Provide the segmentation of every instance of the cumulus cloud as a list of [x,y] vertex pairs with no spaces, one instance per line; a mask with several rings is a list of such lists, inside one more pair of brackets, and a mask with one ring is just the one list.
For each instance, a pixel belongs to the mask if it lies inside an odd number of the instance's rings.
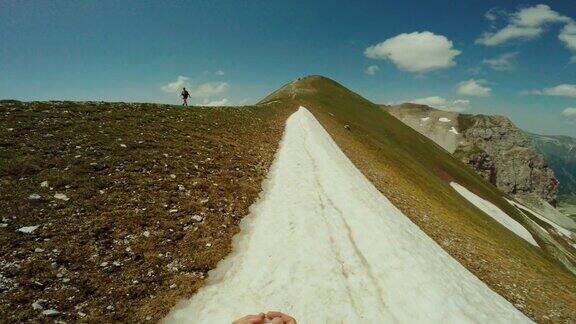
[[368,75],[374,75],[381,69],[376,65],[371,65],[367,67],[364,72]]
[[375,45],[369,47],[365,50],[365,54],[368,58],[377,59],[384,59],[392,61],[399,69],[411,72],[421,73],[439,69],[449,68],[457,64],[453,59],[461,53],[461,51],[454,49],[453,44],[449,39],[444,36],[425,31],[425,32],[403,33]]
[[219,70],[215,72],[215,75],[220,76],[226,75],[225,74],[225,72],[221,70]]
[[204,83],[197,86],[189,90],[191,97],[199,97],[203,98],[212,97],[227,91],[229,87],[228,83],[224,82],[207,82],[209,83]]
[[[511,14],[506,14],[507,21],[507,25],[501,29],[496,31],[488,32],[483,33],[476,41],[476,43],[488,46],[494,46],[502,44],[515,39],[532,39],[538,37],[544,32],[544,28],[547,24],[556,23],[569,23],[573,20],[568,17],[564,16],[553,10],[549,6],[542,4],[529,7],[522,8]],[[490,21],[494,21],[497,17],[496,13],[490,11],[484,16]]]
[[576,84],[561,84],[554,87],[547,88],[534,90],[524,91],[520,94],[527,95],[542,95],[551,96],[572,97],[576,97]]
[[226,98],[222,98],[222,99],[210,101],[210,100],[205,99],[202,105],[205,106],[223,106],[230,105],[230,103],[228,99]]
[[429,96],[431,97],[419,98],[408,101],[411,103],[430,106],[432,107],[436,107],[446,105],[447,101],[447,100],[439,96]]
[[576,108],[572,107],[571,107],[564,109],[561,114],[565,117],[565,122],[569,124],[573,124],[576,125]]
[[485,80],[481,80],[469,79],[471,80],[464,81],[458,84],[457,93],[461,95],[468,96],[487,97],[491,95],[492,89],[484,85],[487,83]]
[[568,108],[567,108],[562,111],[562,115],[571,118],[575,118],[576,120],[576,108],[570,107]]
[[430,106],[431,107],[443,110],[450,111],[461,112],[467,110],[470,106],[470,101],[468,100],[459,99],[451,101],[439,96],[432,96],[428,97],[415,99],[408,101],[411,103]]
[[572,22],[563,27],[558,37],[570,51],[572,51],[574,55],[572,56],[571,61],[572,63],[576,63],[576,22]]
[[180,91],[183,87],[190,87],[189,80],[189,78],[184,76],[178,76],[176,80],[165,85],[161,87],[162,90],[169,93],[176,93]]
[[176,93],[180,92],[182,88],[186,87],[191,96],[191,97],[206,98],[212,97],[227,91],[229,87],[228,83],[224,82],[210,82],[204,83],[194,86],[190,84],[190,78],[185,76],[178,76],[176,80],[165,85],[161,86],[161,90],[170,93]]
[[510,52],[508,53],[504,53],[496,57],[491,59],[487,59],[483,60],[483,64],[487,65],[494,70],[501,71],[509,71],[513,69],[513,62],[519,52]]

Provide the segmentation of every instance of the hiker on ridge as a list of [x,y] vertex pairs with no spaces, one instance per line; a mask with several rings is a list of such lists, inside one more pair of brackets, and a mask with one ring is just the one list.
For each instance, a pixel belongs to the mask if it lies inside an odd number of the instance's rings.
[[184,87],[181,93],[181,97],[183,98],[183,106],[188,106],[187,100],[190,96],[189,92],[187,91],[185,87]]

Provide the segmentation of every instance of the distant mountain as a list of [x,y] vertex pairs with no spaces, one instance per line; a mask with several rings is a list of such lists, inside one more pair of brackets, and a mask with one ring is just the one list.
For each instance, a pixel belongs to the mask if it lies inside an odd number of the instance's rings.
[[536,148],[545,158],[554,172],[559,182],[559,193],[563,195],[576,195],[576,139],[568,136],[549,136],[535,134],[526,132],[526,134],[531,140]]
[[422,105],[408,103],[396,106],[381,106],[387,111],[411,127],[432,140],[475,170],[487,180],[504,192],[516,197],[531,196],[540,198],[555,206],[557,198],[557,181],[552,170],[543,157],[533,146],[529,138],[507,118],[503,116],[474,115],[445,111]]

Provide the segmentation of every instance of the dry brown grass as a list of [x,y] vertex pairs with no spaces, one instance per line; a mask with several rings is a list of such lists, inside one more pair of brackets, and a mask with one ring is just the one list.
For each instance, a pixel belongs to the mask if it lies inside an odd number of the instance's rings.
[[[189,108],[143,104],[62,103],[3,103],[0,108],[0,217],[5,225],[0,231],[0,322],[43,321],[51,320],[103,322],[127,322],[158,321],[180,298],[188,298],[202,285],[207,272],[230,251],[231,238],[238,230],[238,224],[261,190],[261,183],[272,161],[291,108],[279,106],[232,108]],[[48,317],[41,315],[42,309],[33,309],[32,303],[39,301],[44,310],[55,309],[61,313],[56,316]],[[31,235],[17,232],[18,227],[40,225]],[[54,193],[67,194],[69,201],[54,199]],[[41,200],[27,199],[32,194],[40,194]],[[41,187],[42,181],[48,181],[49,187]]]

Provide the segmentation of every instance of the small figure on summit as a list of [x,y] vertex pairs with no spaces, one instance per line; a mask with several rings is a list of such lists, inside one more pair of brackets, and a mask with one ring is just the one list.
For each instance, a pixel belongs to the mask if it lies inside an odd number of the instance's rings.
[[183,106],[188,106],[187,100],[190,96],[189,92],[187,91],[185,87],[184,87],[181,93],[181,97],[183,98]]

